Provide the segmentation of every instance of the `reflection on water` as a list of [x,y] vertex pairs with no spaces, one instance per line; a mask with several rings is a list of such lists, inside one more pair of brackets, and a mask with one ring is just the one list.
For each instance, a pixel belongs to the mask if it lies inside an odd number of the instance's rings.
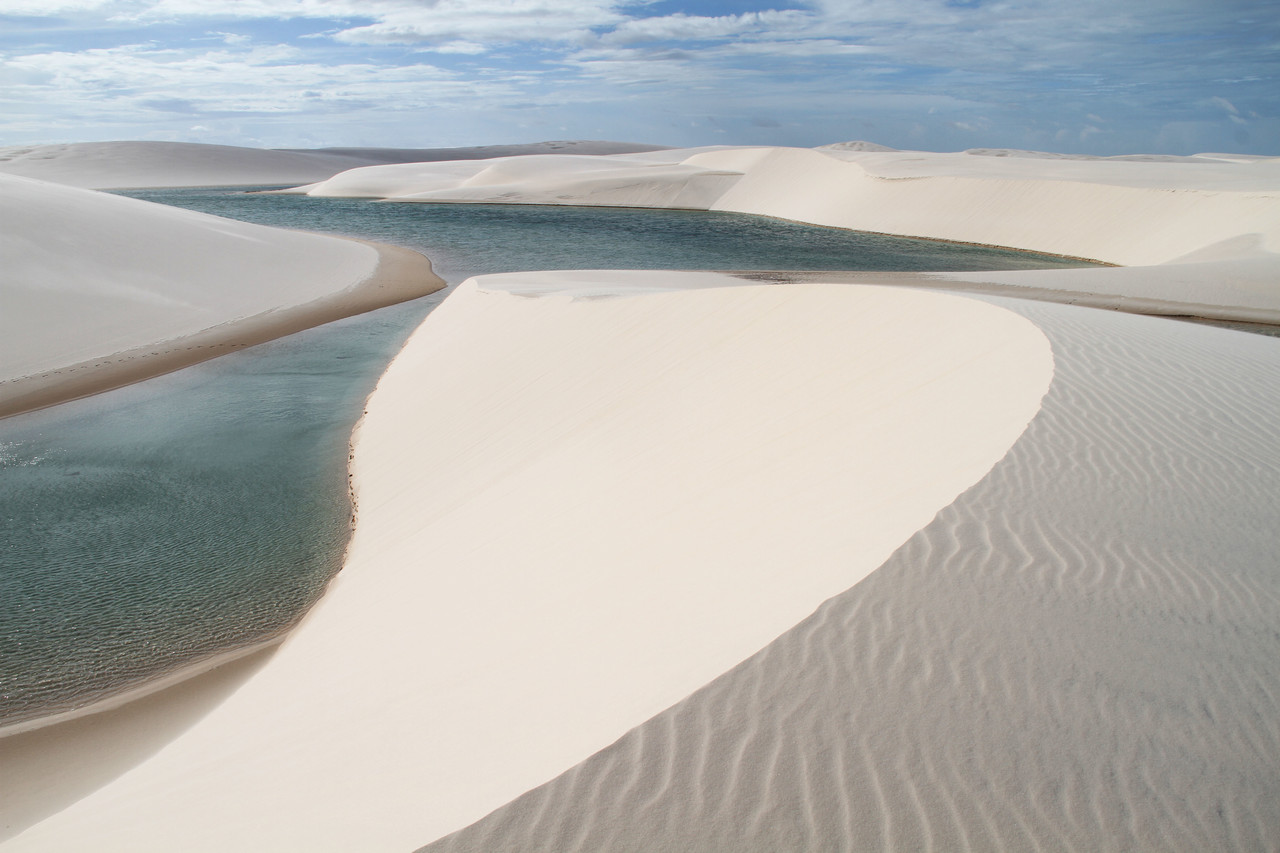
[[[346,471],[348,437],[375,380],[409,332],[442,297],[437,295],[235,353],[173,374],[93,398],[0,421],[0,722],[15,722],[100,696],[218,651],[245,645],[288,626],[313,602],[338,566],[349,531]],[[1061,265],[1061,261],[987,249],[857,234],[737,215],[661,211],[456,205],[398,205],[285,196],[259,196],[224,190],[166,190],[132,194],[250,221],[348,234],[425,250],[450,282],[480,272],[557,268],[846,269],[971,269]]]

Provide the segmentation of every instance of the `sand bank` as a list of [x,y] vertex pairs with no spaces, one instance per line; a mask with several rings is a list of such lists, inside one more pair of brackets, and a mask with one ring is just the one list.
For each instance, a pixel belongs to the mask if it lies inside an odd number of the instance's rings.
[[0,416],[37,408],[132,382],[331,320],[423,295],[443,287],[424,257],[404,249],[251,225],[115,196],[11,176],[0,176],[0,251],[7,260],[0,277],[5,309],[0,316]]
[[0,173],[95,189],[207,186],[245,186],[284,185],[319,181],[346,170],[376,164],[476,159],[538,153],[571,152],[581,154],[611,154],[652,149],[656,146],[575,140],[512,145],[425,149],[345,148],[274,150],[190,143],[123,141],[0,147]]
[[[202,678],[186,685],[167,714],[165,694],[69,724],[0,740],[9,849],[54,849],[90,835],[104,849],[406,849],[460,828],[591,755],[765,646],[828,599],[861,580],[1001,459],[1035,414],[1054,370],[1046,341],[1034,325],[1003,309],[962,297],[885,288],[751,286],[712,274],[555,274],[492,276],[462,285],[418,330],[384,377],[355,439],[360,519],[345,568],[303,624],[248,677],[228,676],[202,694]],[[149,736],[139,719],[170,721],[162,736]]]

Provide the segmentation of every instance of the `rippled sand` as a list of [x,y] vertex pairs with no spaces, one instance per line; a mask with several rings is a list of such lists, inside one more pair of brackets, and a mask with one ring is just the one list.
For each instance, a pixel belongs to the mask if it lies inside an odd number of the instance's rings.
[[1265,392],[1280,380],[1280,340],[1072,307],[1001,302],[1037,322],[1053,344],[1057,371],[1040,413],[1003,461],[867,578],[740,666],[567,773],[424,851],[818,850],[1270,850],[1280,843],[1280,633],[1280,576],[1274,502],[1280,491],[1280,398]]

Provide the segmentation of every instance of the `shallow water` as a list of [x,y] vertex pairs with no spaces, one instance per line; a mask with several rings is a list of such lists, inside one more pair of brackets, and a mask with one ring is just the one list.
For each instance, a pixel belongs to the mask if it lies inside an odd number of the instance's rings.
[[130,191],[131,196],[259,223],[348,235],[404,245],[428,253],[438,273],[453,283],[474,274],[543,269],[753,269],[945,271],[1039,268],[1086,265],[1076,260],[986,247],[863,233],[735,213],[526,205],[421,204],[254,194],[232,189]]
[[[436,295],[302,333],[107,394],[0,421],[0,724],[69,708],[215,653],[255,642],[292,624],[318,596],[338,566],[350,529],[346,469],[348,439],[368,394],[405,337],[443,296]],[[162,190],[129,195],[256,222],[344,234],[410,246],[428,253],[440,274],[452,283],[477,273],[558,268],[820,269],[996,269],[1070,265],[1068,261],[991,249],[853,233],[740,215],[622,209],[392,204],[245,193],[232,190]]]
[[379,373],[435,299],[430,298],[325,326],[99,396],[0,421],[0,684],[0,719],[10,723],[90,699],[218,652],[246,645],[285,628],[315,600],[338,565],[350,528],[345,469],[349,434]]

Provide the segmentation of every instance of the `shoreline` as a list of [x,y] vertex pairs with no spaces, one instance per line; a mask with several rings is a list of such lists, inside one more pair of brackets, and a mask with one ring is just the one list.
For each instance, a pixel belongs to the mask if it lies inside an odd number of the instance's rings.
[[[653,205],[538,201],[497,201],[486,199],[446,199],[385,198],[377,196],[342,196],[343,200],[362,200],[387,204],[494,205],[529,207],[575,208],[592,207],[626,210],[650,211],[659,210],[684,212],[737,214],[816,228],[898,238],[950,245],[992,249],[1021,254],[1041,256],[1085,263],[1100,268],[1120,268],[1125,265],[1090,257],[1046,251],[1010,245],[976,242],[917,234],[880,231],[814,222],[771,214],[691,207],[665,207]],[[294,188],[258,191],[264,194],[291,195],[307,195]]]
[[222,651],[144,680],[116,692],[100,697],[80,706],[0,725],[0,740],[29,733],[94,715],[119,709],[145,698],[178,686],[228,664],[279,645],[305,616],[305,611],[294,623],[264,638],[236,648]]
[[0,419],[101,393],[165,374],[241,349],[257,345],[323,324],[417,298],[442,290],[447,284],[433,272],[429,258],[408,248],[349,238],[337,238],[369,246],[379,254],[376,268],[363,280],[341,292],[292,307],[276,309],[213,326],[195,334],[120,351],[109,356],[87,360],[53,370],[0,382]]
[[[163,343],[166,349],[150,346],[115,354],[109,359],[90,360],[57,372],[0,383],[0,418],[21,414],[105,392],[173,372],[207,360],[345,318],[416,299],[444,289],[447,284],[434,273],[427,257],[407,248],[351,238],[341,238],[373,247],[379,254],[377,267],[366,279],[339,294],[299,306],[226,323],[195,335]],[[0,740],[119,708],[168,689],[283,642],[326,593],[335,573],[315,601],[288,625],[264,637],[178,666],[73,707],[0,723]],[[356,496],[350,480],[354,438],[349,438],[347,467],[349,524],[341,565],[350,546],[356,520]],[[85,373],[41,383],[24,394],[5,400],[5,387],[81,369]]]

